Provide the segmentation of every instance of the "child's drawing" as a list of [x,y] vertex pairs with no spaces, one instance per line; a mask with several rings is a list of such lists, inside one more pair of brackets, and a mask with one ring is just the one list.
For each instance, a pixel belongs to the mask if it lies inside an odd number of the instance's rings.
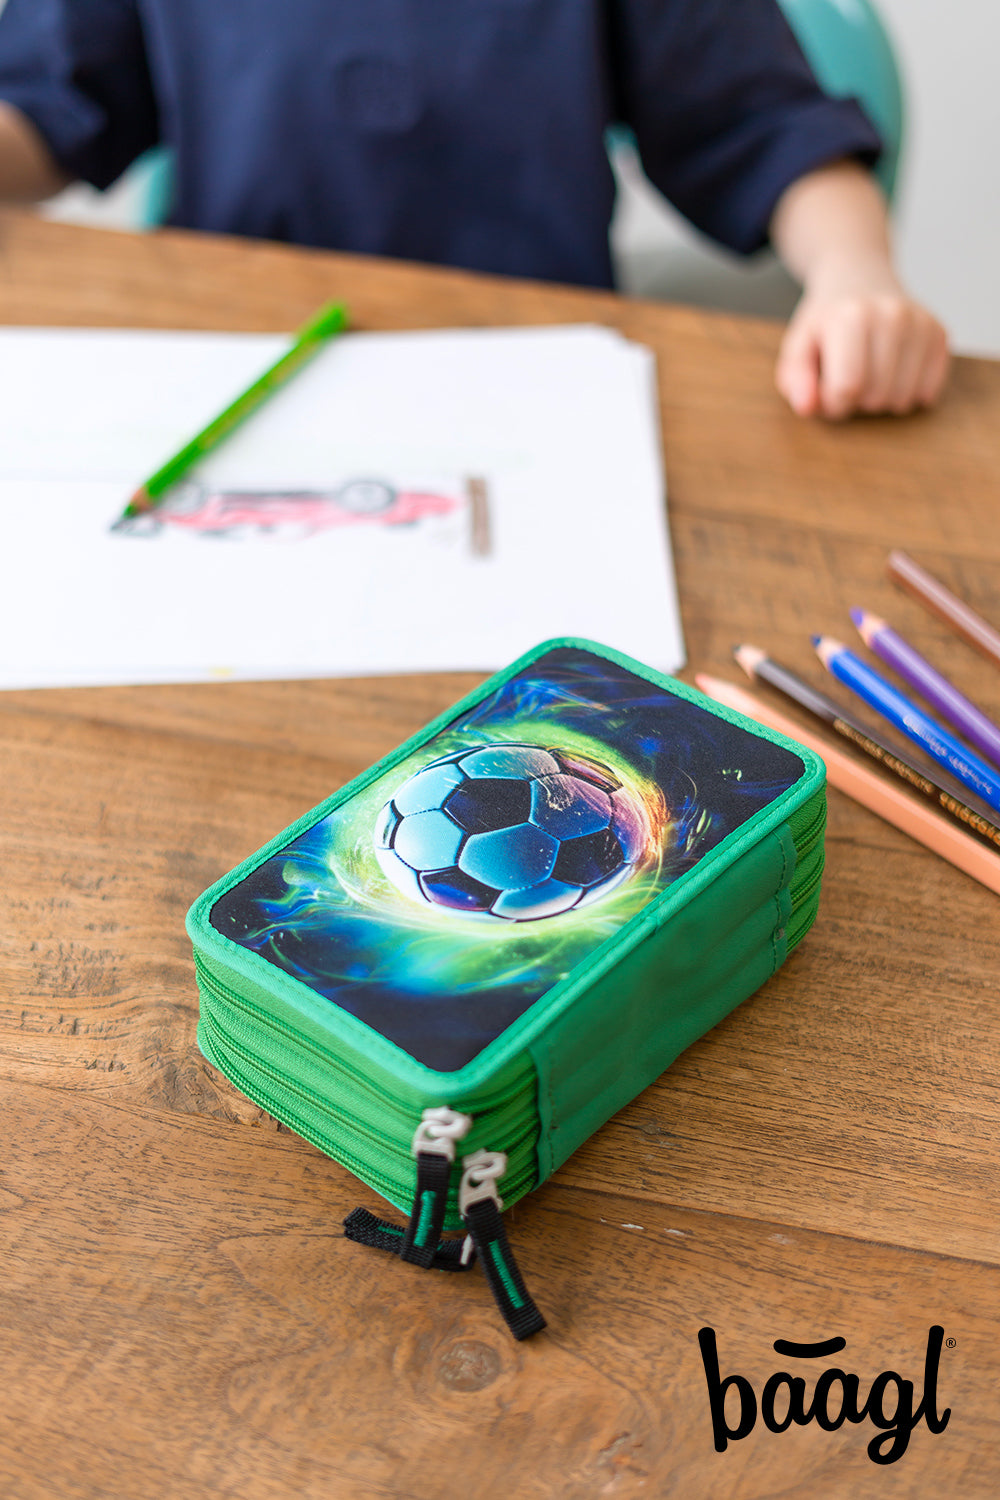
[[178,484],[155,509],[143,515],[117,521],[111,529],[136,536],[151,537],[172,531],[217,538],[244,539],[255,535],[291,540],[308,537],[332,528],[363,525],[388,527],[417,526],[428,520],[453,515],[470,507],[467,495],[396,486],[382,479],[352,478],[330,489],[302,489],[222,490],[191,481]]

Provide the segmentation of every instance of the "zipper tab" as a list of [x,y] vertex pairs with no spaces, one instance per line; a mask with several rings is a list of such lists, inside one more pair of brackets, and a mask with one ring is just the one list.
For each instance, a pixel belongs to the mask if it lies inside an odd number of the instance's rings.
[[456,1154],[456,1142],[464,1137],[473,1126],[473,1118],[445,1106],[426,1108],[412,1138],[411,1151],[417,1162],[416,1188],[410,1218],[404,1230],[361,1209],[356,1210],[344,1221],[345,1232],[349,1238],[390,1251],[405,1261],[425,1269],[432,1267],[457,1270],[465,1269],[467,1262],[460,1257],[459,1240],[441,1241],[441,1235],[446,1209],[451,1170]]
[[467,1238],[461,1256],[462,1263],[467,1264],[473,1246],[485,1273],[498,1307],[515,1339],[522,1340],[544,1328],[545,1322],[528,1293],[509,1245],[501,1216],[503,1205],[497,1185],[507,1170],[507,1158],[504,1153],[481,1150],[464,1157],[458,1200],[459,1211],[467,1230]]
[[[496,1186],[497,1181],[507,1173],[507,1159],[506,1154],[481,1150],[463,1158],[463,1173],[460,1184],[458,1198],[459,1211],[464,1223],[468,1207],[477,1201],[493,1200],[499,1213],[504,1207]],[[475,1247],[472,1234],[467,1234],[463,1243],[460,1259],[463,1266],[469,1265],[475,1253]]]
[[417,1181],[411,1214],[399,1253],[402,1260],[426,1269],[433,1265],[443,1229],[452,1164],[456,1154],[456,1141],[463,1138],[473,1126],[472,1117],[443,1106],[425,1109],[412,1141],[411,1150],[417,1161]]
[[505,1175],[507,1168],[507,1156],[503,1153],[480,1150],[463,1158],[463,1173],[459,1189],[458,1202],[459,1212],[464,1221],[469,1208],[475,1203],[489,1200],[495,1203],[498,1211],[503,1211],[503,1202],[498,1193],[497,1181]]
[[432,1153],[446,1157],[449,1163],[454,1162],[456,1153],[456,1142],[467,1135],[473,1124],[473,1118],[444,1106],[424,1109],[421,1121],[414,1134],[410,1152],[419,1159],[420,1153]]

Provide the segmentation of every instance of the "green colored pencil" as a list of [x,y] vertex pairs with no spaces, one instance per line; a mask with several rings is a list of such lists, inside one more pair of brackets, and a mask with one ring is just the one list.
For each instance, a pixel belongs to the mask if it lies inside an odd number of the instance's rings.
[[328,303],[301,328],[289,350],[230,405],[150,477],[132,496],[123,513],[124,518],[140,515],[156,506],[162,497],[193,464],[214,448],[320,349],[327,338],[342,331],[347,326],[347,312],[341,303]]

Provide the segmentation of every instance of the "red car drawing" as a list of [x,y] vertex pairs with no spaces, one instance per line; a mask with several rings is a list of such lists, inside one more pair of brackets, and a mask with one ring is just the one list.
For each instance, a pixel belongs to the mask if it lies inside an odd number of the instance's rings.
[[154,536],[169,527],[208,536],[232,538],[257,533],[308,536],[338,526],[376,523],[389,526],[412,525],[429,516],[444,516],[462,508],[463,500],[433,492],[399,489],[380,479],[353,479],[331,490],[296,490],[227,491],[211,489],[193,482],[179,484],[154,511],[116,523],[115,529],[138,535]]

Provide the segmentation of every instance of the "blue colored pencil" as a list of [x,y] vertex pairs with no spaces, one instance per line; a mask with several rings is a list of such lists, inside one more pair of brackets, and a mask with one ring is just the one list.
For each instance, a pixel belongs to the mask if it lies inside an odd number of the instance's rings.
[[835,639],[824,637],[813,637],[813,643],[820,660],[830,673],[854,692],[964,784],[972,789],[992,808],[1000,811],[1000,775],[860,658]]

